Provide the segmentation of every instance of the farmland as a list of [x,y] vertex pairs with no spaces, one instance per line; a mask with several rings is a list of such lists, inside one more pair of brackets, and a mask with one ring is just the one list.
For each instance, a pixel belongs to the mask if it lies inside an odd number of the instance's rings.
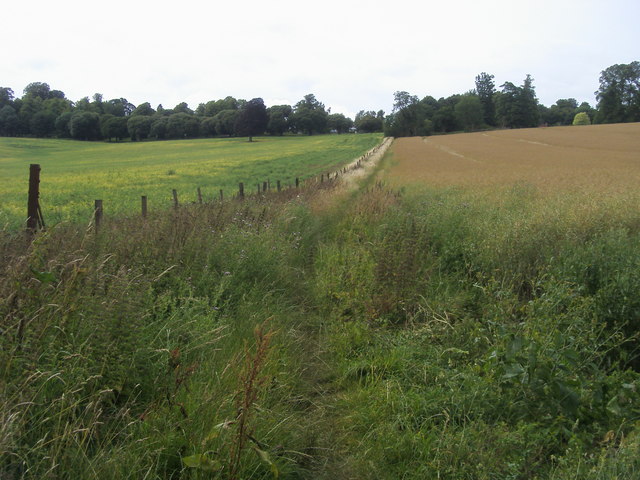
[[0,225],[15,227],[24,221],[27,192],[29,163],[41,163],[41,202],[46,222],[52,224],[63,220],[86,221],[90,220],[94,199],[103,199],[107,214],[124,214],[138,211],[140,195],[147,195],[151,210],[163,209],[170,205],[172,188],[177,190],[183,202],[195,201],[197,187],[201,187],[205,200],[217,197],[221,188],[227,196],[236,193],[239,182],[244,182],[248,191],[253,191],[256,183],[281,180],[283,186],[293,183],[296,177],[302,179],[331,171],[368,150],[380,140],[380,134],[359,135],[262,137],[251,143],[244,138],[131,143],[105,143],[13,138],[0,138],[0,188],[4,194],[0,202]]
[[0,431],[0,475],[9,478],[164,479],[240,478],[379,479],[608,479],[640,478],[640,210],[632,180],[637,173],[634,125],[505,131],[397,140],[379,166],[357,189],[320,186],[302,189],[294,200],[285,196],[182,207],[140,222],[114,217],[97,232],[68,223],[44,232],[26,249],[22,236],[0,235]]
[[442,136],[403,138],[396,141],[394,150],[398,163],[389,170],[389,176],[401,183],[419,181],[434,186],[489,187],[498,188],[519,183],[548,193],[573,191],[587,189],[591,192],[631,191],[637,189],[640,179],[640,123],[617,125],[597,125],[580,128],[567,127],[508,130]]

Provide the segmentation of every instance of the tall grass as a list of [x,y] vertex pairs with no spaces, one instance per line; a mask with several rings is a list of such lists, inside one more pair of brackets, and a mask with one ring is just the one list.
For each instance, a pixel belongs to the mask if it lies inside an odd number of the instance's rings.
[[370,181],[358,192],[336,189],[326,183],[311,189],[237,202],[190,205],[146,220],[109,219],[99,229],[62,224],[39,235],[29,247],[15,232],[0,234],[0,475],[4,478],[305,478],[596,479],[635,478],[640,471],[638,435],[640,388],[638,369],[640,218],[629,196],[593,203],[584,195],[544,197],[534,188],[521,184],[494,191],[453,188],[406,188],[401,192]]

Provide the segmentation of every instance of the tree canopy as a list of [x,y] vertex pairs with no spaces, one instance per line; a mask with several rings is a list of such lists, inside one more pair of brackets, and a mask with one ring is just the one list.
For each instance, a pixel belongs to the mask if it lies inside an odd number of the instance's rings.
[[50,137],[119,141],[130,137],[133,141],[222,136],[255,136],[266,132],[271,135],[360,132],[364,133],[384,131],[389,136],[419,136],[460,131],[471,131],[488,128],[516,128],[573,124],[577,114],[583,112],[592,123],[640,122],[640,61],[613,65],[600,72],[596,108],[585,102],[580,103],[574,98],[560,98],[550,108],[539,103],[531,75],[527,75],[521,85],[506,80],[497,91],[492,73],[482,72],[475,77],[475,89],[437,99],[429,95],[422,98],[401,89],[393,93],[393,110],[387,116],[383,110],[360,110],[353,120],[340,113],[333,113],[311,93],[294,105],[274,105],[268,108],[260,97],[247,101],[230,96],[201,103],[193,111],[185,101],[168,110],[159,104],[155,110],[148,101],[135,106],[125,98],[106,99],[100,92],[71,102],[62,91],[53,89],[46,82],[32,82],[24,88],[22,97],[17,98],[12,88],[0,86],[0,135]]

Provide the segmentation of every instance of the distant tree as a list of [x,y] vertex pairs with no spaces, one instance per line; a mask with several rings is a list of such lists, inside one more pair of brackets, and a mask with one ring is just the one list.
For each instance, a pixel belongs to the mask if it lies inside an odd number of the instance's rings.
[[66,99],[55,97],[45,100],[42,104],[42,109],[49,112],[53,113],[56,117],[66,111],[72,111],[72,102]]
[[102,137],[108,139],[109,143],[113,139],[120,141],[128,136],[127,118],[120,116],[116,116],[109,114],[105,114],[100,117],[100,125]]
[[438,107],[434,114],[432,119],[434,131],[444,133],[458,131],[462,128],[459,124],[455,111],[455,107],[462,97],[456,94],[446,98],[440,98],[437,102]]
[[240,110],[236,119],[235,130],[237,135],[249,137],[249,142],[252,141],[253,136],[262,134],[266,131],[269,119],[266,106],[265,106],[262,98],[253,98],[245,103]]
[[640,121],[640,61],[635,61],[628,64],[616,64],[602,71],[599,79],[600,85],[596,95],[598,102],[595,123],[609,123],[632,122]]
[[206,116],[201,119],[200,124],[200,130],[201,134],[207,137],[212,137],[216,135],[216,130],[215,126],[216,122],[214,117],[210,117]]
[[382,132],[384,124],[383,125],[384,112],[382,111],[377,112],[360,110],[357,114],[354,121],[354,125],[358,132],[365,133]]
[[533,80],[530,75],[527,75],[522,86],[519,87],[510,82],[506,82],[501,86],[502,91],[495,94],[496,102],[496,114],[499,122],[503,127],[516,128],[534,127],[538,125],[540,116],[538,107],[538,103],[533,85]]
[[72,116],[69,123],[70,134],[72,138],[80,140],[96,140],[100,138],[100,127],[98,114],[94,112],[75,112]]
[[34,82],[29,84],[24,88],[23,93],[25,97],[37,97],[43,100],[50,98],[50,87],[47,83],[39,82]]
[[55,133],[55,121],[57,116],[54,112],[46,110],[41,110],[33,115],[30,122],[30,130],[31,134],[40,137],[46,137]]
[[275,105],[267,109],[267,113],[269,118],[267,126],[267,131],[272,135],[279,135],[281,136],[290,129],[290,123],[293,111],[292,107],[289,105]]
[[74,105],[74,109],[76,112],[80,111],[87,112],[91,112],[98,113],[94,111],[94,107],[91,102],[89,98],[89,97],[86,96],[76,101]]
[[161,114],[159,111],[153,118],[150,130],[150,137],[156,138],[157,140],[161,140],[167,138],[167,129],[169,117]]
[[31,126],[33,117],[39,112],[43,110],[43,106],[44,100],[40,96],[33,94],[23,96],[23,97],[19,103],[20,107],[18,112],[19,124],[19,133],[23,134],[27,134],[31,133]]
[[353,127],[354,123],[351,119],[340,113],[333,114],[328,115],[327,125],[330,131],[334,131],[339,134],[346,133]]
[[479,129],[484,123],[484,114],[483,105],[479,97],[475,95],[468,94],[461,97],[454,107],[455,116],[459,125],[466,131],[470,132]]
[[590,125],[591,123],[590,119],[587,113],[585,112],[580,112],[575,115],[575,116],[572,123],[574,126],[579,125]]
[[418,135],[422,127],[423,119],[420,114],[421,110],[417,96],[411,95],[405,91],[394,91],[393,120],[393,128],[395,132],[395,136],[413,136]]
[[[7,87],[0,87],[0,109],[7,105],[12,106],[13,104],[14,97],[14,93],[12,89]],[[15,114],[15,110],[14,108],[14,112]]]
[[70,126],[70,122],[73,115],[72,111],[66,111],[61,114],[56,118],[55,125],[55,131],[57,136],[61,138],[71,138]]
[[140,141],[145,139],[149,136],[151,128],[152,120],[151,116],[143,114],[138,114],[136,115],[132,114],[127,121],[127,128],[132,141]]
[[494,76],[482,71],[475,79],[476,91],[482,106],[484,123],[490,126],[496,126],[494,96],[496,92],[494,81],[493,82]]
[[325,109],[324,104],[318,101],[313,94],[308,94],[299,102],[295,105],[292,120],[295,128],[300,131],[310,135],[314,133],[321,133],[326,130],[328,118],[328,113]]
[[235,133],[235,125],[238,114],[238,110],[223,110],[214,116],[215,124],[215,128],[218,135],[224,135],[233,136]]
[[166,132],[166,137],[178,139],[183,138],[194,138],[199,135],[200,121],[193,115],[185,113],[174,113],[168,117]]
[[144,102],[136,107],[131,113],[131,116],[150,116],[156,113],[152,107],[151,106],[149,102]]
[[113,115],[119,117],[124,117],[128,116],[132,113],[135,108],[135,106],[130,103],[124,98],[118,98],[109,100],[103,103],[103,109],[104,113]]
[[578,104],[576,100],[572,98],[567,99],[560,99],[556,101],[556,103],[543,112],[541,117],[543,122],[549,125],[571,125],[578,108]]
[[0,135],[5,136],[13,136],[17,134],[19,129],[19,121],[18,116],[16,112],[12,106],[7,104],[0,108]]
[[186,102],[182,102],[180,103],[174,107],[173,112],[174,113],[183,113],[187,114],[192,115],[194,114],[193,110],[191,110]]

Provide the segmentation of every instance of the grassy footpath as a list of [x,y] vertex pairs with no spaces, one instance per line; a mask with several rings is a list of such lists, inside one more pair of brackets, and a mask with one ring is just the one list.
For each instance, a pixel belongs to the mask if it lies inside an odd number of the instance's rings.
[[257,184],[270,180],[274,189],[277,179],[285,186],[294,184],[296,177],[303,179],[334,171],[374,146],[382,137],[378,134],[258,137],[250,144],[246,138],[184,140],[174,141],[114,143],[14,138],[0,138],[0,189],[3,193],[0,203],[0,228],[6,224],[13,228],[24,222],[26,211],[29,163],[38,163],[42,165],[41,184],[41,199],[45,220],[49,224],[65,221],[87,221],[92,216],[94,199],[103,199],[106,215],[139,213],[140,195],[147,195],[151,211],[165,210],[172,203],[172,189],[176,189],[183,204],[196,201],[196,190],[200,186],[206,201],[218,197],[221,188],[228,197],[237,193],[239,182],[244,182],[247,193],[255,193]]
[[107,222],[99,235],[64,224],[41,235],[25,253],[23,239],[4,233],[0,238],[0,478],[300,478],[599,479],[634,478],[640,475],[638,322],[640,318],[640,214],[623,200],[581,208],[540,200],[534,189],[506,188],[500,202],[485,192],[455,189],[408,188],[401,192],[370,183],[355,193],[336,191],[318,190],[241,203],[187,207],[150,221],[143,229],[127,220]]

